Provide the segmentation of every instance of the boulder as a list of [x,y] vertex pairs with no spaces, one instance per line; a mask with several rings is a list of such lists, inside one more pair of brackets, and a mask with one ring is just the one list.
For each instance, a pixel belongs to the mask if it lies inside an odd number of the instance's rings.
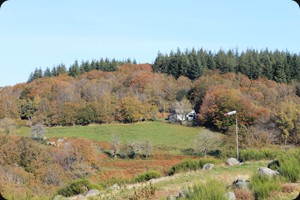
[[184,190],[180,190],[177,198],[187,198],[188,196],[188,192]]
[[238,179],[233,182],[233,186],[234,186],[239,189],[249,189],[249,181],[247,180],[242,179]]
[[268,164],[268,168],[274,170],[278,170],[280,166],[280,164],[278,160],[274,160],[269,163]]
[[300,200],[300,192],[299,195],[294,199],[292,200]]
[[176,200],[178,198],[176,197],[177,196],[171,195],[167,197],[167,200]]
[[213,169],[214,165],[215,164],[208,163],[204,165],[202,169],[205,170],[209,170]]
[[60,138],[56,141],[59,143],[63,143],[64,141],[64,139],[62,138]]
[[53,199],[54,200],[61,200],[65,198],[66,197],[64,197],[60,195],[56,195]]
[[273,170],[266,167],[260,167],[259,169],[259,173],[264,176],[268,176],[271,177],[276,176],[280,174],[278,171]]
[[233,158],[230,158],[226,160],[225,164],[230,166],[239,165],[240,163],[237,159]]
[[117,184],[113,184],[115,185],[112,185],[109,189],[113,191],[120,190],[121,189],[119,185]]
[[88,191],[84,194],[85,197],[89,197],[99,195],[101,192],[99,190],[95,189],[92,189]]
[[234,192],[229,192],[225,194],[226,199],[229,200],[236,200],[236,197]]

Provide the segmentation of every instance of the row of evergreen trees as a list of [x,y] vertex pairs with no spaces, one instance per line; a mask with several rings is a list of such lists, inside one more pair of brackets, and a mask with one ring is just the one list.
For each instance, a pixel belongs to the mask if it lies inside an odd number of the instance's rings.
[[[257,79],[261,77],[265,77],[270,80],[273,80],[280,83],[289,83],[294,80],[300,81],[300,55],[286,51],[270,51],[267,49],[259,51],[251,49],[249,49],[240,53],[238,51],[231,50],[225,51],[221,49],[216,53],[214,53],[201,49],[197,51],[194,49],[183,52],[178,48],[176,52],[171,51],[170,54],[164,54],[158,53],[153,66],[154,71],[157,72],[170,74],[176,78],[183,76],[187,77],[192,80],[199,78],[206,70],[218,70],[223,73],[232,72],[245,74],[251,79]],[[67,69],[64,64],[60,64],[52,69],[48,68],[44,71],[40,68],[36,68],[30,75],[28,82],[30,82],[38,78],[58,76],[60,74],[67,74],[73,77],[75,77],[92,70],[115,71],[117,67],[126,63],[131,63],[136,64],[136,61],[128,59],[124,61],[118,61],[114,59],[110,60],[101,58],[100,60],[86,61],[82,61],[80,65],[77,60]]]
[[83,61],[79,64],[77,60],[69,67],[69,69],[64,65],[66,64],[60,64],[56,66],[54,66],[51,70],[48,66],[44,72],[41,68],[36,68],[30,75],[27,82],[31,82],[39,78],[46,77],[53,77],[57,76],[61,74],[68,74],[69,76],[76,77],[86,72],[88,72],[92,70],[111,71],[116,71],[118,66],[129,63],[133,64],[137,64],[135,60],[128,59],[124,61],[118,61],[115,59],[109,60],[111,59],[105,58],[105,59],[101,58],[100,60],[92,60],[91,62],[87,61]]
[[257,79],[261,77],[265,77],[271,80],[282,83],[288,83],[294,80],[300,81],[300,58],[299,54],[293,54],[287,51],[270,51],[267,49],[259,51],[251,49],[249,49],[240,53],[238,51],[230,50],[227,51],[221,50],[215,53],[201,49],[197,51],[194,49],[183,52],[178,48],[176,52],[172,52],[164,55],[159,52],[153,65],[154,71],[164,73],[170,74],[177,78],[184,75],[192,80],[199,78],[206,70],[218,70],[223,73],[232,72],[245,74],[251,79]]

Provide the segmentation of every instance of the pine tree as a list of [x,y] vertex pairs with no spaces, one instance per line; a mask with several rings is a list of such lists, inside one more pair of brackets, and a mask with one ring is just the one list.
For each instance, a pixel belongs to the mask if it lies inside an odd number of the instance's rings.
[[80,75],[81,74],[80,71],[78,61],[76,60],[73,65],[70,66],[69,71],[69,76],[76,77]]
[[44,77],[51,77],[52,76],[51,71],[49,67],[48,66],[44,72]]

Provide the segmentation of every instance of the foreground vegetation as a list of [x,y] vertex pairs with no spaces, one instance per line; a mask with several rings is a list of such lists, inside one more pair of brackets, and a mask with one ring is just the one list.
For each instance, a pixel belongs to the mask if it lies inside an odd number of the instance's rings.
[[[227,140],[223,135],[200,128],[188,127],[160,122],[145,122],[131,125],[112,124],[108,125],[97,125],[82,127],[60,127],[48,128],[48,139],[56,143],[49,146],[47,142],[30,139],[30,129],[24,128],[16,130],[18,134],[7,135],[1,134],[0,139],[1,144],[0,151],[1,155],[0,164],[1,175],[0,180],[0,192],[10,199],[50,199],[57,194],[70,196],[85,192],[88,189],[96,188],[101,190],[103,194],[112,195],[107,188],[115,184],[123,186],[139,183],[143,185],[148,180],[161,177],[158,181],[150,186],[145,185],[141,188],[137,185],[128,189],[121,189],[114,193],[116,199],[133,199],[137,196],[150,195],[156,199],[165,199],[170,195],[175,195],[181,190],[185,190],[197,199],[202,194],[208,194],[210,190],[223,192],[238,178],[243,177],[250,181],[253,185],[249,195],[259,195],[264,198],[275,197],[274,188],[280,193],[286,195],[285,191],[291,191],[290,197],[296,194],[297,186],[289,186],[285,184],[298,182],[300,173],[300,167],[299,150],[292,150],[287,151],[279,149],[275,150],[272,146],[262,149],[241,149],[241,160],[246,161],[243,165],[230,167],[223,164],[227,156],[234,156],[235,152],[225,148],[232,148],[226,145],[213,147],[223,153],[218,154],[218,158],[213,158],[216,149],[210,149],[207,154],[208,158],[203,158],[204,154],[197,153],[197,145],[193,142],[210,135],[217,135],[221,141]],[[267,166],[268,160],[279,159],[280,165],[278,169],[283,177],[275,181],[255,178],[258,167]],[[142,156],[145,152],[141,145],[145,138],[153,145],[149,150],[147,157]],[[202,185],[211,180],[216,180],[222,184],[215,184],[213,188],[207,187],[208,191],[202,191]],[[215,167],[210,171],[200,171],[205,163],[214,163]],[[185,138],[181,135],[185,135],[189,140],[179,141]],[[267,185],[265,190],[258,185]],[[241,195],[244,191],[235,191]],[[267,186],[269,182],[275,186]],[[114,137],[113,132],[120,138]],[[102,199],[102,197],[95,197],[95,199]],[[193,149],[187,152],[187,148]],[[127,155],[133,153],[133,157]],[[215,141],[216,137],[211,137]]]

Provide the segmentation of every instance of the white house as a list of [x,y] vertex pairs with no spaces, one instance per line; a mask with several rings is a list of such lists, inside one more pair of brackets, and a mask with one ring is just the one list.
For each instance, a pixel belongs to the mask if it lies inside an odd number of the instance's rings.
[[196,119],[196,113],[194,109],[190,110],[174,109],[176,110],[173,110],[171,114],[170,114],[168,118],[169,120],[174,122],[183,121],[192,121]]

